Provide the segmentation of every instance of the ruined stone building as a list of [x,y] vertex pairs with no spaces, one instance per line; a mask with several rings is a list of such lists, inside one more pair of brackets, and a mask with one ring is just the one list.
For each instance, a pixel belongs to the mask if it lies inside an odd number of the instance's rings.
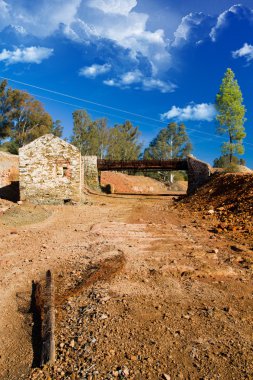
[[[71,200],[79,202],[83,200],[83,191],[85,186],[91,189],[99,189],[98,169],[102,170],[98,165],[98,161],[96,156],[88,156],[82,157],[80,151],[76,147],[57,137],[52,134],[47,134],[20,148],[19,153],[19,180],[20,200],[26,200],[35,203],[45,203],[54,204],[67,202]],[[193,193],[210,178],[211,169],[209,165],[190,156],[188,156],[184,163],[184,167],[188,174],[188,193]]]
[[38,203],[62,203],[70,200],[78,201],[82,200],[83,179],[83,173],[84,173],[81,154],[77,148],[52,134],[47,134],[19,149],[20,169],[20,174],[19,178],[20,184],[20,199]]

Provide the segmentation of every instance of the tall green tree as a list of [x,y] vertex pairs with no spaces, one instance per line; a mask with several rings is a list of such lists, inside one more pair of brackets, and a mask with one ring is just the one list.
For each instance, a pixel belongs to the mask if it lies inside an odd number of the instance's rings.
[[127,121],[123,124],[116,124],[113,128],[108,128],[106,118],[101,118],[96,120],[92,120],[88,113],[84,110],[76,110],[73,114],[73,120],[74,124],[73,129],[73,135],[70,141],[81,150],[82,155],[95,155],[101,158],[108,158],[118,160],[126,160],[137,159],[140,153],[141,146],[138,140],[140,135],[138,128],[133,126],[130,121]]
[[[173,122],[168,124],[165,128],[161,129],[157,136],[153,139],[149,145],[145,150],[143,155],[144,159],[153,159],[166,160],[176,158],[183,158],[190,154],[192,150],[192,145],[189,138],[187,134],[185,125],[183,124],[178,125],[177,123]],[[158,180],[160,180],[166,183],[173,183],[175,176],[179,177],[179,173],[175,172],[155,172],[150,174],[150,176]],[[185,179],[186,175],[185,173],[180,173],[180,178]]]
[[158,159],[165,160],[173,158],[181,158],[185,157],[192,152],[192,146],[189,138],[186,131],[185,125],[183,124],[178,125],[177,123],[173,122],[168,124],[168,126],[160,130],[158,134],[151,142],[144,152],[144,159]]
[[218,112],[217,116],[218,126],[217,131],[221,134],[228,134],[229,141],[224,143],[222,147],[222,155],[229,155],[229,162],[232,163],[234,153],[240,154],[244,154],[243,140],[246,136],[245,129],[244,130],[245,114],[246,110],[243,101],[242,93],[232,70],[228,68],[222,81],[219,92],[216,96],[216,108]]
[[104,118],[98,119],[94,121],[91,118],[85,110],[77,110],[73,112],[73,120],[74,124],[73,129],[73,135],[70,141],[81,150],[82,155],[95,155],[101,158],[104,158],[107,152],[109,136],[109,130],[107,126],[107,120]]
[[97,156],[101,159],[105,158],[107,155],[108,148],[110,136],[110,133],[107,124],[107,119],[105,118],[101,118],[97,120],[96,119],[95,124],[97,132]]
[[130,121],[126,121],[125,123],[121,124],[117,124],[112,128],[110,129],[109,140],[107,155],[109,159],[126,161],[129,160],[137,160],[141,152],[141,144],[139,141],[140,136],[140,132],[138,127],[134,127]]
[[62,128],[59,119],[54,123],[50,115],[45,110],[42,104],[28,93],[26,92],[8,87],[7,81],[2,81],[0,84],[0,137],[2,140],[8,138],[7,144],[8,150],[12,153],[17,153],[19,148],[39,137],[47,133],[52,133],[60,137],[62,133]]
[[10,114],[12,107],[11,100],[11,96],[10,89],[6,88],[8,84],[6,80],[3,80],[0,84],[0,141],[4,139],[10,135],[12,123],[10,119]]

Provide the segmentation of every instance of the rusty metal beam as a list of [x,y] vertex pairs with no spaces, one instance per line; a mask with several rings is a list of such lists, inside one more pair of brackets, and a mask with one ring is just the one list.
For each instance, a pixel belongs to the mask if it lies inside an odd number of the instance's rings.
[[97,159],[98,171],[122,171],[126,170],[143,171],[164,171],[183,170],[188,170],[187,159],[156,160],[140,160],[120,161],[103,159]]

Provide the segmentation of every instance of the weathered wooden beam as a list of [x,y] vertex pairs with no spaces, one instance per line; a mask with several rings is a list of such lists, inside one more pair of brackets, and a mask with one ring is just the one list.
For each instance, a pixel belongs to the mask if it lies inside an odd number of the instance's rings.
[[178,170],[188,170],[187,161],[186,159],[180,159],[158,160],[136,160],[122,161],[103,159],[97,159],[97,166],[99,171],[108,170],[117,170],[121,171],[122,170],[151,171],[155,171],[159,170],[160,171],[165,170],[163,171]]
[[54,336],[55,328],[55,311],[54,288],[54,282],[53,275],[49,269],[46,274],[46,284],[44,302],[44,309],[42,325],[42,345],[41,362],[41,366],[47,363],[54,363],[55,359],[55,340]]

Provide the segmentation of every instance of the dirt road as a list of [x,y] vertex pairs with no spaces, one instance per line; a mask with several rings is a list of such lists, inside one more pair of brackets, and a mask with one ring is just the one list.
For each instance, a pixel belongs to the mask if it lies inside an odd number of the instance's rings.
[[[174,209],[172,198],[104,197],[93,196],[87,205],[75,206],[36,207],[27,205],[19,206],[0,218],[0,280],[1,302],[0,327],[0,378],[5,380],[32,379],[150,379],[253,379],[253,355],[252,324],[253,320],[252,247],[245,246],[240,252],[230,248],[233,242],[202,227],[201,222],[191,219],[185,219]],[[30,306],[32,280],[41,280],[48,268],[54,270],[57,290],[56,303],[57,307],[56,328],[57,359],[54,366],[31,370],[31,364],[36,362],[36,343],[33,338],[34,328]],[[94,280],[89,286],[85,285],[89,273],[94,273]],[[24,224],[28,215],[33,224]]]

